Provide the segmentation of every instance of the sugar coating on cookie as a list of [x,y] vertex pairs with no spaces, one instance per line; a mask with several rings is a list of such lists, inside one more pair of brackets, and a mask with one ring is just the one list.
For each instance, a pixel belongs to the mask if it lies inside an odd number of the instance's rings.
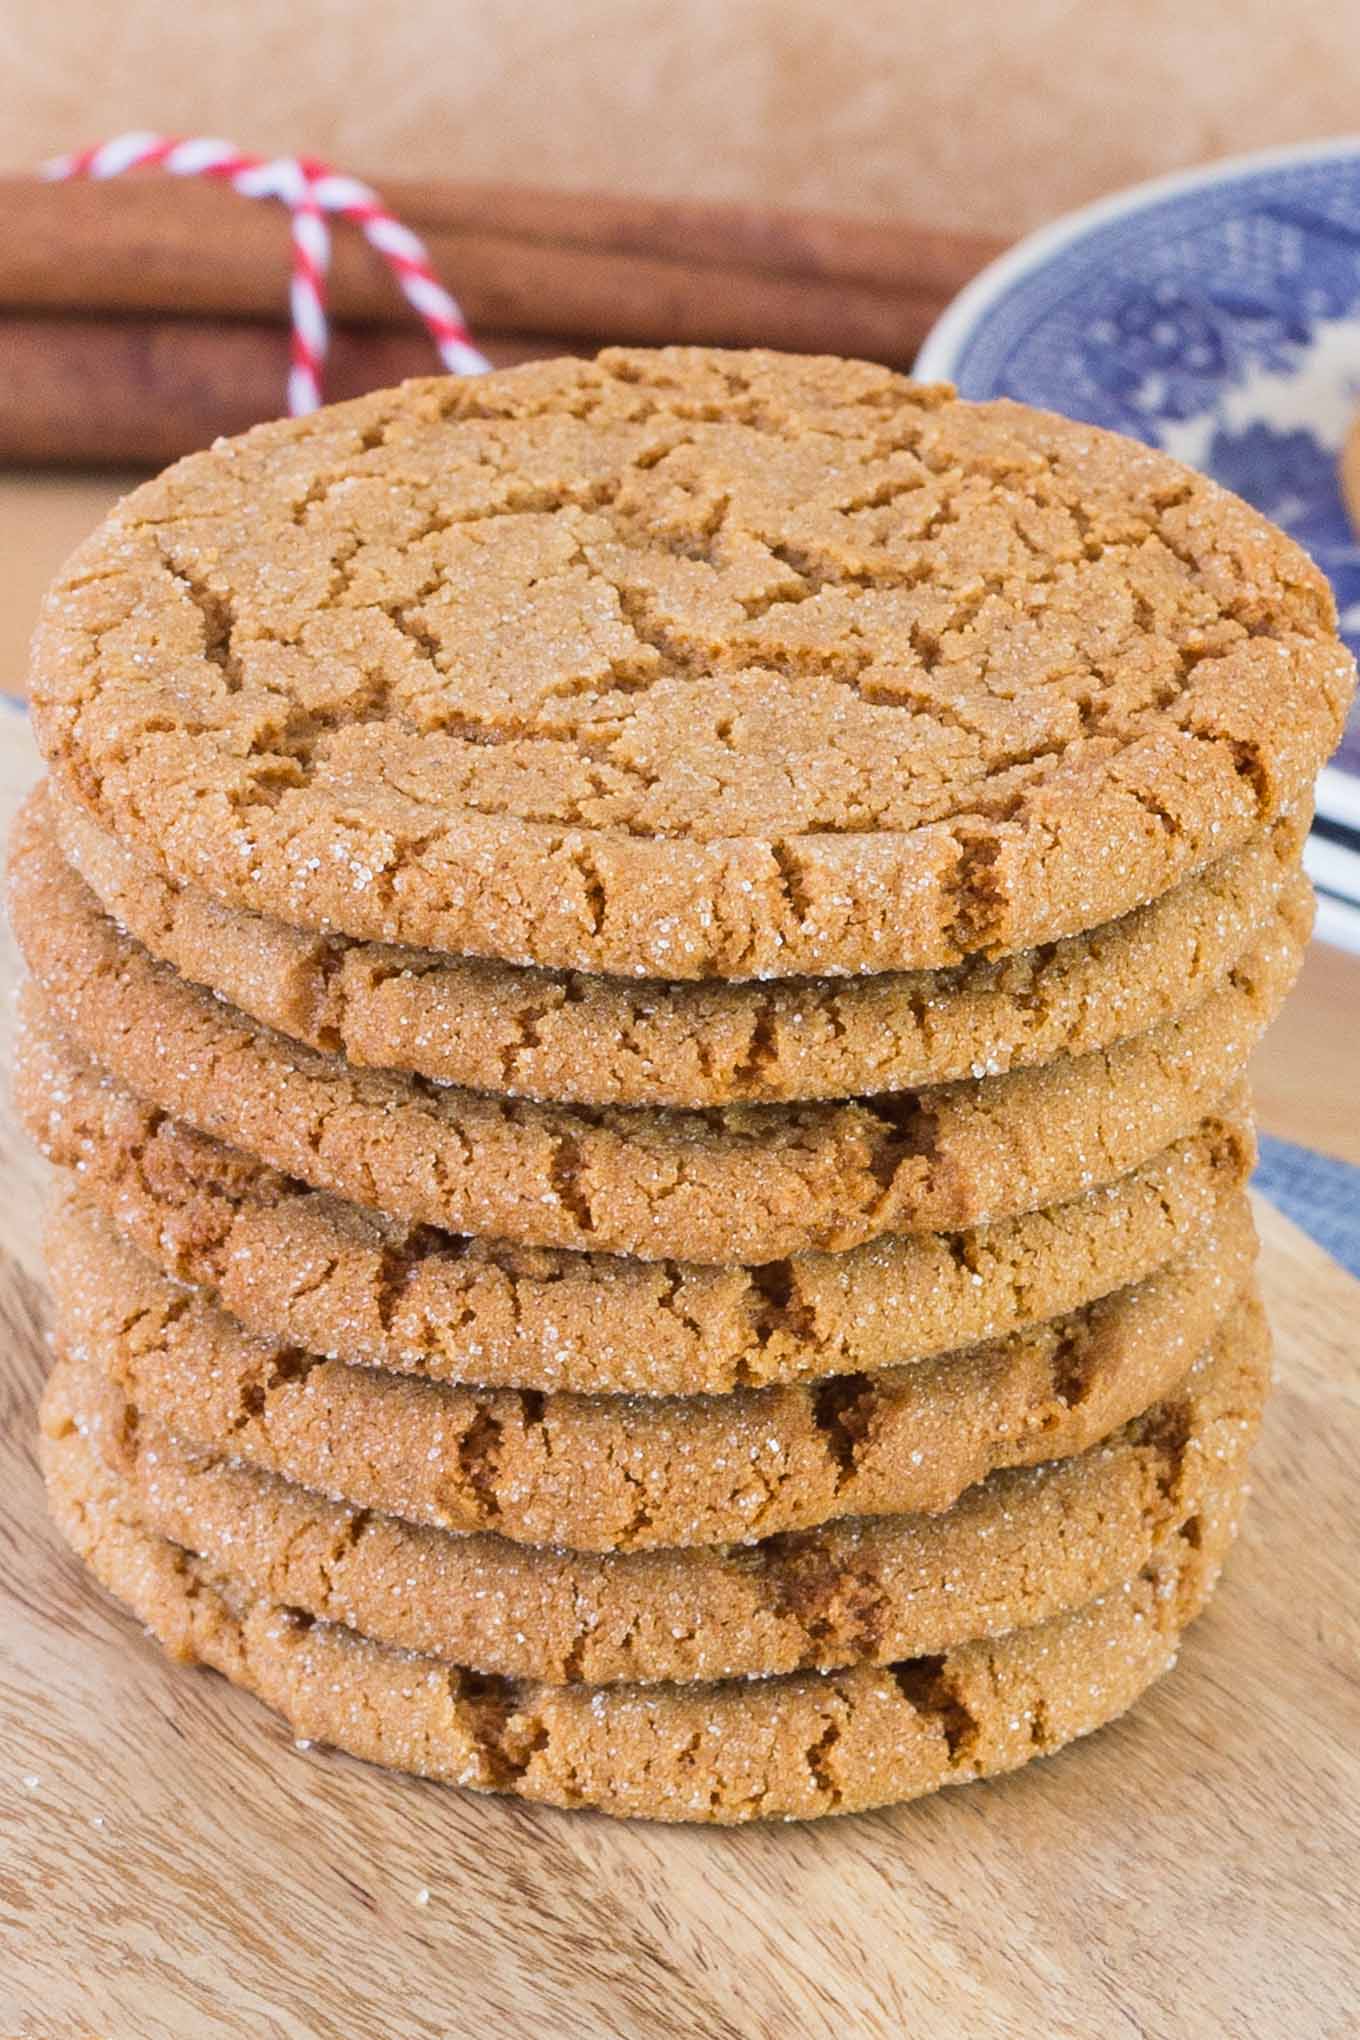
[[993,1474],[942,1513],[848,1519],[750,1546],[598,1554],[520,1545],[493,1533],[453,1534],[324,1496],[243,1464],[229,1452],[186,1445],[89,1369],[78,1370],[81,1416],[110,1463],[127,1477],[147,1527],[232,1572],[272,1599],[393,1646],[449,1659],[486,1674],[564,1684],[763,1677],[930,1653],[1052,1618],[1119,1584],[1202,1512],[1213,1483],[1238,1482],[1258,1425],[1270,1371],[1265,1351],[1231,1334],[1241,1314],[1234,1311],[1180,1386],[1103,1442],[1072,1458]]
[[[58,1368],[45,1400],[41,1459],[57,1527],[96,1576],[179,1660],[209,1665],[273,1705],[300,1738],[333,1744],[366,1760],[467,1787],[629,1817],[729,1823],[768,1818],[809,1818],[887,1804],[1021,1766],[1116,1717],[1175,1662],[1182,1634],[1210,1595],[1236,1528],[1243,1492],[1239,1469],[1207,1480],[1203,1508],[1135,1574],[1080,1608],[1027,1628],[887,1664],[761,1679],[600,1688],[489,1678],[443,1659],[387,1647],[333,1622],[311,1620],[146,1526],[128,1482],[103,1459],[71,1396],[72,1376]],[[1259,1306],[1249,1301],[1229,1336],[1261,1351],[1266,1337]]]
[[1170,887],[1298,804],[1339,733],[1354,677],[1324,578],[1299,549],[1247,506],[1155,450],[1006,402],[972,406],[866,363],[672,348],[421,382],[221,442],[131,494],[77,552],[51,591],[34,645],[34,722],[57,777],[102,824],[182,881],[300,926],[530,964],[680,979],[936,968],[980,949],[999,954],[1102,924]]
[[14,1098],[27,1129],[51,1162],[78,1175],[81,1196],[168,1276],[206,1290],[251,1330],[332,1358],[458,1383],[591,1393],[712,1394],[784,1381],[877,1371],[1063,1314],[1151,1273],[1200,1243],[1249,1174],[1255,1152],[1240,1084],[1186,1137],[1125,1176],[1061,1204],[963,1232],[898,1235],[845,1253],[806,1255],[744,1268],[515,1247],[410,1225],[320,1192],[166,1116],[81,1055],[27,988],[21,1007]]
[[50,788],[46,796],[58,845],[112,918],[160,960],[289,1037],[360,1066],[402,1068],[441,1082],[544,1101],[683,1107],[847,1097],[999,1073],[1105,1047],[1191,1009],[1248,948],[1298,860],[1308,814],[1294,814],[1153,902],[1095,930],[996,961],[976,956],[951,970],[742,984],[665,982],[546,971],[313,933],[222,903],[201,889],[177,883],[101,829],[77,804]]
[[355,1068],[280,1037],[185,981],[120,932],[63,860],[35,803],[16,829],[11,862],[11,916],[27,963],[83,1049],[151,1102],[310,1184],[408,1220],[525,1244],[727,1264],[854,1246],[884,1235],[962,1227],[1040,1207],[1117,1178],[1193,1127],[1240,1075],[1248,1053],[1293,982],[1311,920],[1311,889],[1293,873],[1251,949],[1191,1012],[1108,1050],[977,1080],[856,1101],[716,1108],[704,1113],[537,1104],[442,1086],[405,1074]]
[[356,1504],[454,1530],[492,1530],[518,1542],[602,1551],[749,1542],[850,1516],[942,1510],[995,1469],[1080,1453],[1170,1392],[1184,1377],[1248,1282],[1256,1248],[1249,1208],[1240,1196],[1186,1258],[1081,1310],[1008,1337],[869,1375],[708,1396],[646,1398],[481,1390],[443,1385],[325,1359],[248,1334],[207,1298],[169,1281],[78,1200],[59,1206],[46,1242],[60,1337],[73,1358],[112,1379],[137,1409],[185,1439]]

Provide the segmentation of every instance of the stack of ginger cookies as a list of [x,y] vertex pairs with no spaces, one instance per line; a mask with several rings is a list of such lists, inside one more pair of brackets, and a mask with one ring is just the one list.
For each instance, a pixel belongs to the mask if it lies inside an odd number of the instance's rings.
[[30,692],[50,775],[23,812],[10,854],[12,914],[29,970],[16,1092],[28,1127],[63,1173],[48,1243],[56,1325],[42,1446],[54,1518],[83,1561],[178,1658],[209,1664],[277,1708],[297,1735],[456,1784],[622,1815],[715,1822],[847,1812],[1016,1768],[1117,1716],[1171,1663],[1232,1538],[1269,1372],[1245,1187],[1253,1146],[1243,1067],[1297,971],[1311,912],[1299,861],[1315,771],[1339,735],[1353,674],[1320,573],[1255,511],[1152,450],[1008,403],[973,406],[865,363],[697,350],[629,351],[393,390],[215,445],[131,494],[63,570],[36,634]]

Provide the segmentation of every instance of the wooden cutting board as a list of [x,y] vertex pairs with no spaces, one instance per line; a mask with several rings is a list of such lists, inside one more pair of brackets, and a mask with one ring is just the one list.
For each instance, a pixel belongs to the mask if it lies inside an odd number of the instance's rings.
[[[41,1171],[6,1116],[0,1127],[0,1397],[0,2035],[18,2040],[623,2040],[946,2040],[1339,2040],[1360,2030],[1360,1980],[1353,1965],[1360,1834],[1360,1533],[1354,1496],[1360,1425],[1354,1356],[1360,1287],[1274,1212],[1263,1207],[1264,1284],[1278,1335],[1280,1383],[1260,1450],[1248,1523],[1217,1601],[1191,1635],[1178,1668],[1126,1721],[1013,1778],[872,1816],[725,1832],[617,1825],[388,1776],[317,1748],[300,1751],[276,1719],[208,1673],[177,1670],[83,1575],[47,1526],[32,1445],[46,1315],[37,1257]],[[8,810],[36,768],[24,725],[0,719],[0,804]]]

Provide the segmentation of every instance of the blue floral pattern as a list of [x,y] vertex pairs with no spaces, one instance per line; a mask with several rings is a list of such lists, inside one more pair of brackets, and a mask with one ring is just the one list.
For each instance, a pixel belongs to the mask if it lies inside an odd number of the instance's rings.
[[[1360,145],[1241,166],[1221,177],[1138,198],[1019,264],[1001,289],[991,292],[947,356],[927,346],[926,371],[952,377],[966,396],[1006,395],[1127,432],[1190,459],[1289,529],[1332,577],[1347,639],[1360,652],[1360,552],[1340,495],[1336,457],[1349,420],[1360,413]],[[1345,760],[1360,770],[1360,729],[1352,726]]]

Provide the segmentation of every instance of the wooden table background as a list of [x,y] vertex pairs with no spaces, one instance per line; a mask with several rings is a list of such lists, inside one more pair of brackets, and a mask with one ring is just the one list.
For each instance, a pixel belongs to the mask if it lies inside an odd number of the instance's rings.
[[[1219,1598],[1188,1641],[1181,1666],[1125,1722],[1011,1779],[873,1816],[725,1833],[612,1824],[389,1777],[325,1751],[297,1751],[280,1723],[209,1675],[173,1670],[67,1558],[46,1523],[33,1456],[33,1405],[42,1370],[45,1311],[36,1252],[43,1172],[3,1111],[0,1131],[0,2040],[534,2040],[842,2040],[946,2040],[1346,2040],[1360,2031],[1355,1892],[1360,1850],[1360,1541],[1353,1498],[1360,1429],[1354,1358],[1360,1287],[1268,1208],[1263,1279],[1279,1342],[1281,1386],[1268,1418],[1246,1530]],[[1275,1131],[1360,1162],[1355,1073],[1360,960],[1318,947],[1255,1072],[1264,1123]],[[32,609],[50,570],[116,491],[113,479],[14,477],[0,484],[0,620],[8,678],[18,690]],[[0,717],[0,811],[38,769],[24,723]]]
[[1225,154],[1354,129],[1360,10],[1336,0],[1012,0],[739,0],[571,0],[407,0],[383,8],[368,0],[234,0],[226,7],[176,5],[168,0],[65,0],[46,6],[10,3],[0,14],[6,92],[0,162],[28,169],[48,155],[134,127],[227,136],[259,151],[305,151],[373,175],[457,176],[676,198],[734,199],[1015,234],[1128,183]]

